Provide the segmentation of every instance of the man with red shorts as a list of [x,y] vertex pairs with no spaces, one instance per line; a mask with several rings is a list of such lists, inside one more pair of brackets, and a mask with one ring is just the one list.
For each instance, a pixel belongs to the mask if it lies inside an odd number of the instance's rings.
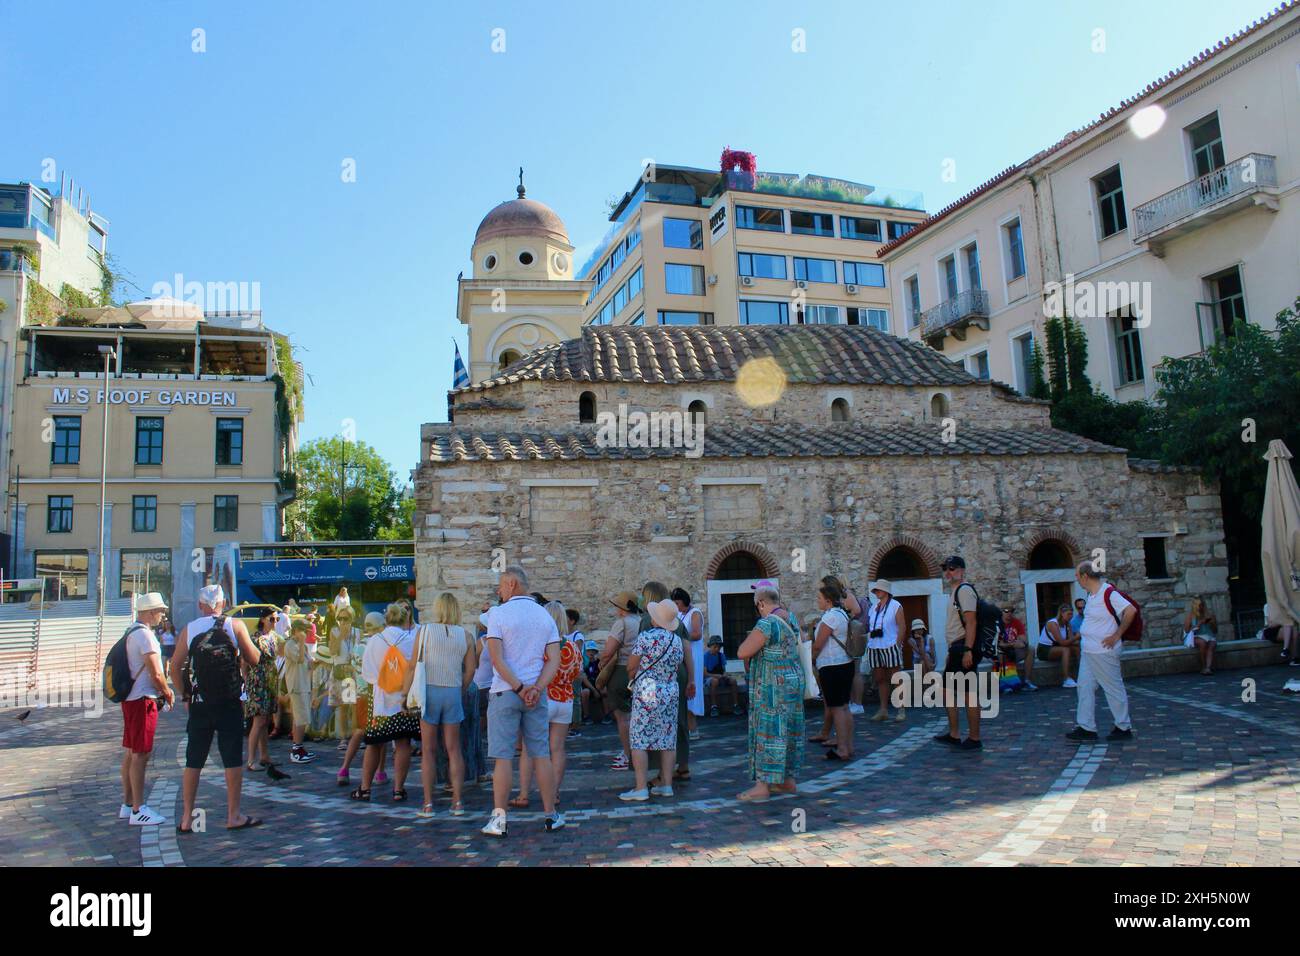
[[167,683],[162,670],[160,644],[153,630],[165,616],[167,606],[158,592],[151,592],[136,598],[137,617],[126,637],[128,666],[133,682],[131,692],[121,706],[124,726],[122,744],[124,750],[121,768],[123,799],[118,818],[129,820],[132,826],[153,826],[163,822],[163,817],[144,803],[145,770],[153,748],[160,697],[169,705],[174,701],[173,692]]

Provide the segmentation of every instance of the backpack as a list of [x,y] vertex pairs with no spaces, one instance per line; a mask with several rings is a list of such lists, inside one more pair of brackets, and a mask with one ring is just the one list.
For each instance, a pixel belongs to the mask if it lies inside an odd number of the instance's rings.
[[848,622],[846,641],[840,641],[832,635],[832,639],[840,646],[851,659],[859,660],[866,654],[867,638],[865,625],[860,619],[849,616],[846,610],[840,607],[834,608],[844,614]]
[[133,622],[110,649],[106,657],[102,673],[102,688],[104,698],[112,703],[122,703],[128,698],[134,684],[134,676],[130,673],[127,643],[129,636],[138,628],[146,626],[138,622]]
[[962,611],[957,596],[962,587],[970,587],[975,594],[977,600],[976,613],[976,650],[982,658],[991,659],[996,655],[998,644],[1003,632],[1002,611],[999,607],[979,597],[978,592],[974,585],[964,581],[953,591],[953,604],[957,609],[960,620]]
[[243,690],[243,683],[240,667],[240,652],[224,627],[226,619],[224,615],[215,618],[211,629],[191,642],[186,663],[188,695],[205,703],[224,703],[238,700]]
[[1135,611],[1135,615],[1130,626],[1123,636],[1121,641],[1128,642],[1141,642],[1144,630],[1144,625],[1140,605],[1127,594],[1108,584],[1102,596],[1107,609],[1115,619],[1118,627],[1122,621],[1122,616],[1116,613],[1110,602],[1110,592],[1117,592],[1132,605]]
[[407,669],[411,664],[398,648],[396,644],[391,644],[388,648],[380,664],[376,684],[380,690],[386,693],[400,693],[403,687]]

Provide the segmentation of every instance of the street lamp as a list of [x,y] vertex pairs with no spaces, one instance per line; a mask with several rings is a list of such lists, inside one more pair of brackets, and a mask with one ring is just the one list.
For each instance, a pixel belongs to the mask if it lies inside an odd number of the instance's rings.
[[106,476],[108,457],[109,391],[110,362],[117,357],[113,346],[100,344],[97,349],[104,359],[104,384],[102,397],[103,413],[103,425],[102,432],[98,554],[97,585],[98,622],[99,638],[102,642],[105,610],[105,526]]

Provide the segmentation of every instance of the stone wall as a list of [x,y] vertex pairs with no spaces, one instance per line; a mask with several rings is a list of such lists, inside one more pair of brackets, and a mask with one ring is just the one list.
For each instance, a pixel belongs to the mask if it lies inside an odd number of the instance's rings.
[[[989,383],[958,386],[789,385],[777,404],[752,409],[738,398],[733,382],[711,382],[659,385],[636,383],[607,383],[537,382],[529,381],[494,387],[485,393],[495,401],[519,408],[455,410],[455,423],[460,427],[506,431],[540,427],[563,428],[578,424],[578,400],[583,390],[595,393],[598,412],[617,412],[622,404],[630,411],[684,411],[690,402],[699,398],[707,403],[707,421],[740,424],[764,422],[792,422],[802,424],[831,424],[831,400],[842,396],[849,402],[851,422],[914,423],[931,420],[931,399],[937,392],[945,396],[951,416],[959,422],[979,423],[983,427],[1050,427],[1050,414],[1048,405],[1014,398]],[[470,392],[459,396],[460,403],[480,403],[485,394]]]
[[[1047,536],[1071,542],[1075,561],[1105,548],[1111,579],[1143,605],[1149,646],[1177,642],[1189,593],[1204,594],[1227,625],[1227,560],[1216,488],[1193,474],[1133,467],[1121,454],[1074,454],[1045,459],[1005,456],[826,459],[670,459],[615,461],[423,464],[416,474],[417,603],[426,613],[441,590],[455,592],[468,614],[492,597],[496,580],[493,558],[527,568],[532,587],[584,611],[587,629],[609,626],[606,595],[656,578],[703,596],[708,563],[721,549],[738,541],[771,554],[779,564],[783,591],[803,609],[813,608],[817,576],[832,570],[864,589],[874,554],[898,536],[915,538],[931,563],[952,552],[966,557],[970,577],[992,601],[1024,607],[1019,576],[1035,543]],[[1166,534],[1170,581],[1146,580],[1142,535]],[[805,549],[807,570],[801,575],[791,570],[793,549]]]

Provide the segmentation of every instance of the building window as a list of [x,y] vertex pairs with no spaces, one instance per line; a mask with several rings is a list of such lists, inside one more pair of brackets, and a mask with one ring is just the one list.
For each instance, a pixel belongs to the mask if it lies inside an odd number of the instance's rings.
[[847,308],[847,324],[854,325],[871,326],[883,332],[890,332],[888,310],[871,308]]
[[644,312],[639,312],[632,320],[627,323],[630,326],[644,326]]
[[982,380],[989,380],[990,376],[988,351],[983,351],[970,356],[968,360],[968,369],[972,375]]
[[738,270],[740,275],[759,278],[786,279],[787,273],[786,256],[754,253],[738,253]]
[[1203,348],[1232,336],[1236,321],[1248,321],[1244,301],[1244,287],[1239,267],[1235,266],[1224,271],[1208,277],[1205,281],[1209,289],[1212,300],[1209,304],[1212,315],[1213,328],[1209,337],[1203,332]]
[[1029,376],[1032,365],[1033,347],[1033,333],[1029,332],[1015,338],[1012,343],[1013,357],[1015,365],[1015,375],[1017,387],[1022,394],[1029,394]]
[[834,216],[827,214],[792,210],[790,214],[791,230],[793,234],[834,237]]
[[1166,541],[1165,537],[1144,537],[1143,540],[1146,574],[1147,579],[1166,579],[1170,577],[1167,560]]
[[890,241],[901,238],[911,232],[915,227],[914,223],[894,221],[887,221],[887,232],[888,238]]
[[843,398],[835,398],[831,405],[831,418],[832,422],[846,422],[850,421],[850,410],[848,402]]
[[754,230],[784,232],[784,218],[782,209],[776,208],[736,205],[736,224],[737,228]]
[[521,358],[520,353],[511,349],[507,349],[500,354],[499,361],[499,370],[504,370],[509,366]]
[[948,256],[940,262],[947,301],[957,298],[959,291],[956,260],[954,256]]
[[58,553],[37,551],[35,557],[35,576],[47,578],[45,595],[48,599],[56,600],[86,598],[88,594],[88,554],[84,552]]
[[159,592],[164,600],[170,602],[172,590],[171,561],[171,552],[166,550],[148,551],[129,551],[123,550],[120,559],[120,596],[124,597],[151,592]]
[[627,288],[627,298],[629,302],[635,298],[643,290],[643,267],[638,267],[629,277],[626,284]]
[[1216,112],[1190,127],[1186,131],[1190,145],[1195,172],[1198,177],[1205,176],[1225,165],[1225,155],[1219,120]]
[[236,419],[218,418],[216,424],[216,464],[221,465],[241,465],[243,457],[243,419]]
[[714,313],[708,313],[666,310],[660,310],[658,314],[659,325],[714,325]]
[[238,532],[238,496],[214,496],[214,521],[213,528],[214,532]]
[[132,532],[153,532],[157,530],[157,496],[132,496]]
[[742,325],[789,325],[788,312],[788,303],[780,301],[740,300],[739,318]]
[[849,284],[883,288],[885,284],[885,271],[883,265],[875,263],[846,262],[843,265],[844,283]]
[[135,421],[136,425],[135,444],[135,464],[157,465],[162,463],[163,443],[163,419],[159,417],[137,417]]
[[81,439],[81,416],[55,416],[54,421],[54,433],[51,454],[51,464],[78,464]]
[[579,405],[579,419],[580,423],[594,423],[596,420],[596,398],[593,392],[587,391],[580,394]]
[[71,533],[73,526],[73,496],[47,496],[47,533]]
[[1120,168],[1116,166],[1093,179],[1099,212],[1102,238],[1106,238],[1126,229],[1127,223]]
[[1144,366],[1141,347],[1140,333],[1130,309],[1126,307],[1110,318],[1113,324],[1119,385],[1123,386],[1144,381]]
[[698,399],[690,402],[687,409],[688,420],[694,425],[699,426],[706,424],[707,420],[707,404],[703,401]]
[[704,271],[702,266],[672,263],[665,263],[665,284],[666,292],[670,294],[691,295],[704,295]]
[[702,224],[699,220],[672,218],[666,217],[662,220],[663,238],[663,246],[671,248],[702,249]]
[[800,324],[813,325],[836,325],[840,324],[838,307],[829,305],[808,305],[802,310]]
[[942,394],[936,394],[932,396],[930,403],[930,411],[931,419],[935,421],[940,421],[948,416],[948,403],[946,397]]
[[836,283],[836,266],[834,260],[794,257],[794,271],[796,280],[826,283]]
[[1008,264],[1008,282],[1017,279],[1025,275],[1026,270],[1023,246],[1021,223],[1019,219],[1015,219],[1003,226]]
[[983,288],[981,278],[980,263],[977,244],[973,243],[961,249],[963,257],[970,289],[974,290]]
[[840,216],[841,238],[877,242],[882,242],[881,221],[877,219]]
[[918,277],[912,276],[905,280],[906,299],[908,312],[907,317],[909,329],[916,328],[920,322],[921,308]]

